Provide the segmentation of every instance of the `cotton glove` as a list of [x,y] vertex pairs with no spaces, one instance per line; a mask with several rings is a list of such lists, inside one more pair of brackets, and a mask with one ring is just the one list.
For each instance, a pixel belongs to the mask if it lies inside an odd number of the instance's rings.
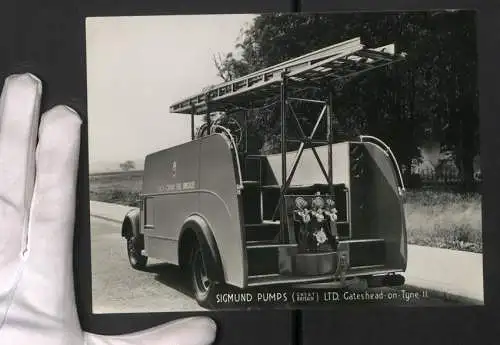
[[0,100],[0,345],[14,344],[59,345],[143,344],[152,345],[208,345],[214,341],[216,330],[215,324],[211,319],[199,317],[183,319],[140,332],[117,336],[104,336],[83,332],[78,319],[74,295],[72,258],[76,181],[80,144],[81,120],[76,112],[65,106],[58,106],[39,116],[42,89],[41,80],[30,74],[10,76],[6,79]]

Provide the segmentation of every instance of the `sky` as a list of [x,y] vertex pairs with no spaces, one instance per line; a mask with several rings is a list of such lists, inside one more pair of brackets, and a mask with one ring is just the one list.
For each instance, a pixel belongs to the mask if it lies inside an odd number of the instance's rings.
[[187,15],[183,16],[155,16],[88,18],[86,24],[87,78],[89,139],[89,161],[91,168],[99,163],[141,159],[148,153],[170,147],[190,140],[190,115],[168,113],[172,103],[198,93],[206,86],[223,82],[218,76],[213,60],[214,55],[234,52],[242,29],[251,22],[255,15]]

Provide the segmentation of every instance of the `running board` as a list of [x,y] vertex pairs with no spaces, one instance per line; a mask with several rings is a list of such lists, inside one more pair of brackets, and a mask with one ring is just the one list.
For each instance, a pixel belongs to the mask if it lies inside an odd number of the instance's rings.
[[[280,284],[284,285],[295,284],[310,283],[331,281],[335,281],[340,278],[334,274],[310,277],[300,277],[286,276],[278,274],[269,274],[267,275],[257,275],[248,277],[248,287],[264,286],[269,285],[276,285]],[[374,269],[361,267],[350,269],[343,277],[348,278],[360,276],[375,275],[385,274],[402,272],[402,269]]]
[[256,241],[254,242],[247,242],[247,249],[262,249],[281,248],[291,248],[298,247],[298,244],[282,244],[276,243],[278,244],[272,243],[255,243]]
[[351,267],[351,270],[355,270],[370,269],[380,269],[384,267],[384,265],[380,264],[376,264],[378,265],[367,265],[361,266]]
[[264,220],[260,223],[256,223],[252,224],[253,223],[245,224],[243,225],[246,227],[260,227],[273,225],[276,226],[280,225],[280,221],[276,221]]
[[338,242],[343,243],[366,243],[379,242],[383,242],[386,240],[379,238],[371,238],[369,239],[352,239],[342,240],[342,239]]

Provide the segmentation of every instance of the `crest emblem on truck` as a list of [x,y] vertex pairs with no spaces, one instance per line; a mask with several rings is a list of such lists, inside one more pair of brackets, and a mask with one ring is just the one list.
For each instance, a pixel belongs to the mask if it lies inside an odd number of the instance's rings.
[[176,175],[176,161],[174,161],[172,165],[172,176],[175,177]]

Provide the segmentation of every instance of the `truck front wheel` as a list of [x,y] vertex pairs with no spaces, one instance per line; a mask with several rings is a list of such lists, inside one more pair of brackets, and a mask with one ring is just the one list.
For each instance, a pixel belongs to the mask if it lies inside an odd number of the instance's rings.
[[197,245],[193,250],[190,262],[191,279],[194,292],[194,296],[199,304],[203,307],[210,308],[210,301],[213,293],[215,289],[215,283],[210,279],[208,269],[209,266],[207,261],[211,258],[207,258],[201,246],[202,245]]
[[146,266],[148,258],[141,253],[144,246],[142,238],[132,235],[127,237],[127,249],[129,261],[131,266],[135,269],[144,269]]

